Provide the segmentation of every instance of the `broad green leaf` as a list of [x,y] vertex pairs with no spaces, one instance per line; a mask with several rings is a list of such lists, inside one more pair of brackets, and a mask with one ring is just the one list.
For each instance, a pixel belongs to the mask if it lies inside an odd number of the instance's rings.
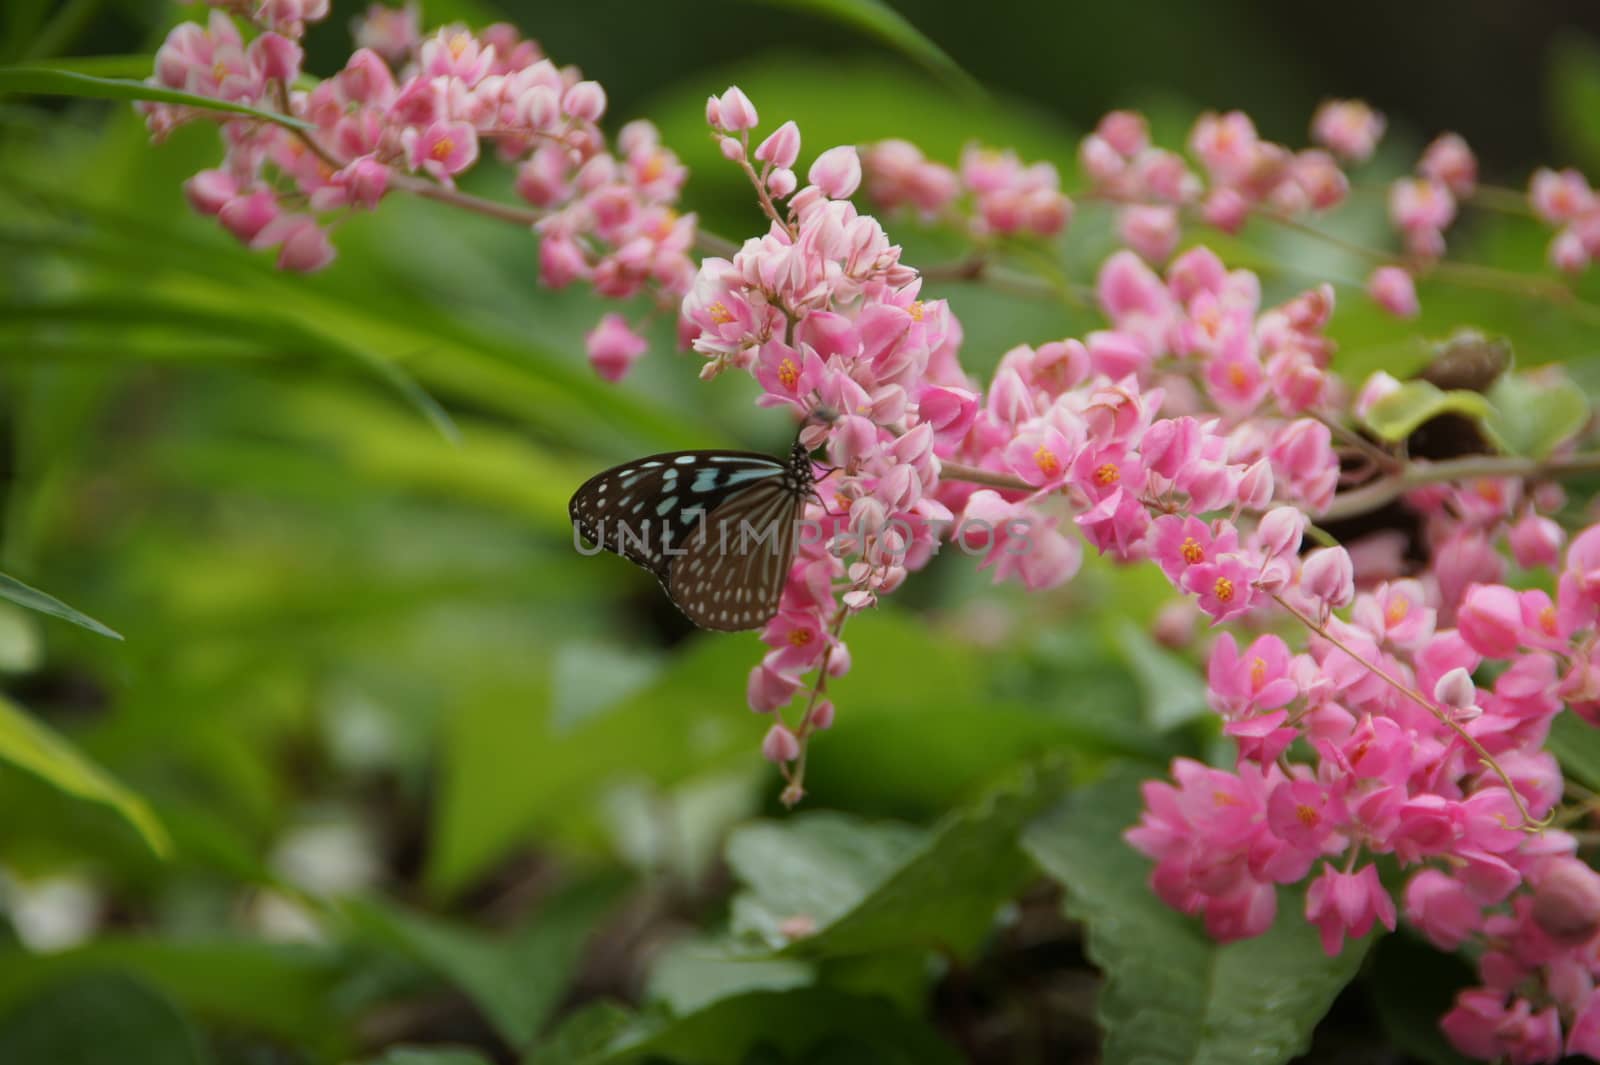
[[0,1062],[63,1065],[204,1065],[211,1060],[188,1021],[166,997],[142,983],[117,973],[88,974],[50,985],[0,1019]]
[[392,1048],[379,1057],[370,1060],[366,1065],[490,1065],[489,1060],[473,1049],[430,1046],[402,1046]]
[[108,805],[132,825],[156,854],[166,858],[173,846],[167,832],[142,798],[132,792],[88,759],[65,739],[34,719],[14,703],[0,696],[0,758],[34,774],[61,790],[79,798]]
[[0,572],[0,597],[35,611],[53,616],[112,639],[121,640],[122,636],[108,627],[49,595]]
[[661,1004],[676,1016],[690,1014],[722,999],[757,990],[779,991],[811,985],[815,978],[815,967],[811,963],[787,959],[743,958],[732,956],[729,944],[723,940],[697,936],[683,939],[663,949],[652,963],[645,991],[645,1001]]
[[310,129],[310,123],[286,115],[124,78],[99,77],[74,71],[37,66],[0,68],[0,95],[11,94],[51,95],[153,102],[184,105],[208,111],[243,115],[291,128]]
[[1370,407],[1366,420],[1367,426],[1383,440],[1393,443],[1401,442],[1427,421],[1444,414],[1459,414],[1475,421],[1483,421],[1491,412],[1492,408],[1488,400],[1479,393],[1463,390],[1442,390],[1427,381],[1412,380]]
[[845,994],[827,988],[807,988],[784,991],[758,991],[719,1000],[703,1010],[679,1018],[635,1015],[606,1004],[575,1015],[524,1061],[529,1065],[614,1065],[649,1060],[701,1065],[742,1065],[754,1061],[871,1062],[877,1065],[953,1065],[962,1058],[922,1020],[907,1016],[886,999]]
[[[1060,792],[1062,775],[1056,766],[1030,767],[928,831],[893,824],[865,822],[842,814],[820,813],[749,825],[734,832],[727,846],[728,865],[750,890],[734,900],[735,929],[755,933],[786,956],[805,958],[869,954],[905,947],[937,947],[968,957],[990,930],[998,907],[1013,897],[1033,872],[1016,844],[1023,825]],[[798,937],[792,932],[796,923],[809,932]]]
[[258,943],[144,938],[106,938],[74,950],[45,955],[6,954],[0,966],[0,1016],[10,1013],[42,987],[71,978],[110,970],[126,973],[164,994],[196,1018],[272,1035],[303,1046],[324,1048],[327,1060],[340,1060],[338,1050],[345,1037],[337,1023],[337,1004],[333,994],[340,972],[334,955],[327,950]]
[[1558,714],[1552,723],[1548,744],[1550,751],[1555,754],[1565,772],[1592,790],[1600,790],[1600,729],[1588,723],[1572,712]]
[[618,883],[585,883],[544,904],[527,925],[510,933],[489,934],[377,899],[350,901],[347,909],[361,928],[423,964],[468,994],[511,1046],[524,1046],[536,1035],[570,984],[580,951],[597,923],[616,903]]
[[1346,983],[1353,978],[1371,941],[1348,942],[1341,956],[1328,959],[1321,950],[1316,929],[1305,921],[1294,895],[1283,895],[1276,924],[1261,937],[1220,946],[1209,939],[1198,922],[1167,907],[1146,886],[1151,864],[1124,841],[1121,834],[1137,820],[1141,806],[1137,774],[1122,771],[1073,796],[1061,809],[1029,827],[1024,845],[1041,867],[1066,887],[1066,914],[1087,926],[1087,954],[1106,974],[1097,1014],[1105,1035],[1102,1060],[1108,1065],[1182,1063],[1186,1065],[1277,1065],[1306,1050],[1314,1027]]
[[970,92],[981,93],[981,87],[948,54],[897,11],[882,0],[762,0],[773,6],[789,8],[832,20],[870,35],[898,50],[950,83]]
[[1525,374],[1503,374],[1486,393],[1492,406],[1484,422],[1484,427],[1504,452],[1539,459],[1545,458],[1560,444],[1583,428],[1590,416],[1590,404],[1584,390],[1568,379],[1541,380]]
[[1144,704],[1145,720],[1156,732],[1165,732],[1206,714],[1209,709],[1204,678],[1196,666],[1155,643],[1144,630],[1130,620],[1123,619],[1117,626],[1118,642],[1130,671],[1140,688]]

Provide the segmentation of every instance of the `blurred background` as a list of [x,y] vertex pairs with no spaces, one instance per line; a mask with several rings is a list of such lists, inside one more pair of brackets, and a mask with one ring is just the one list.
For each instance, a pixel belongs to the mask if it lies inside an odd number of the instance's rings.
[[[334,266],[314,276],[281,275],[185,206],[179,183],[219,157],[215,127],[195,123],[154,148],[129,106],[10,97],[0,108],[0,567],[118,629],[121,643],[0,603],[0,689],[7,707],[62,734],[143,801],[173,842],[164,859],[120,812],[132,799],[94,778],[68,791],[0,762],[0,1062],[315,1062],[369,1059],[400,1043],[467,1045],[488,1060],[580,1061],[586,1026],[661,1023],[674,1061],[1091,1060],[1095,977],[1054,893],[1019,868],[990,883],[925,882],[936,909],[878,953],[724,965],[711,948],[728,929],[759,933],[785,914],[826,911],[844,884],[978,818],[977,845],[939,863],[1010,870],[1021,820],[1056,796],[1055,774],[1084,781],[1116,761],[1157,776],[1173,755],[1216,749],[1193,664],[1146,634],[1164,595],[1160,574],[1090,566],[1070,587],[1039,597],[994,587],[960,555],[943,558],[847,633],[855,670],[837,686],[838,725],[814,745],[806,811],[833,812],[800,840],[757,749],[766,723],[744,709],[745,676],[763,650],[753,635],[693,634],[646,575],[618,559],[576,557],[565,502],[597,469],[647,451],[703,446],[783,448],[793,429],[734,374],[703,385],[665,317],[651,319],[652,354],[621,387],[603,384],[584,362],[582,337],[607,307],[586,292],[539,290],[535,240],[518,228],[397,196],[339,228]],[[1536,164],[1600,166],[1600,9],[1573,2],[1340,3],[894,4],[989,93],[954,86],[819,5],[446,0],[424,4],[423,23],[509,21],[608,89],[608,127],[649,116],[692,169],[685,200],[713,233],[740,240],[761,225],[748,191],[703,131],[703,98],[738,82],[772,125],[797,118],[810,156],[828,145],[900,135],[948,163],[972,139],[1057,162],[1071,191],[1077,139],[1106,108],[1142,107],[1171,147],[1203,108],[1245,108],[1267,136],[1299,146],[1319,99],[1360,95],[1388,114],[1392,137],[1330,229],[1381,245],[1384,178],[1405,171],[1435,132],[1453,128],[1480,152],[1486,178],[1520,188]],[[1362,264],[1277,231],[1217,244],[1232,262],[1261,268],[1272,300],[1325,276],[1346,285],[1334,331],[1350,374],[1425,358],[1425,342],[1468,320],[1513,333],[1523,362],[1563,359],[1580,380],[1595,380],[1596,338],[1549,309],[1476,293],[1429,292],[1421,321],[1397,328],[1361,305]],[[173,24],[204,10],[143,0],[8,0],[0,14],[0,61],[150,55]],[[942,288],[966,328],[965,363],[982,376],[1006,348],[1097,328],[1096,312],[954,284]],[[1546,234],[1525,220],[1468,220],[1451,247],[1510,268],[1540,271]],[[1111,244],[1105,215],[1087,207],[1050,256],[1084,282]],[[1311,1051],[1327,1061],[1364,1040],[1375,1008],[1364,992],[1344,997]],[[310,72],[338,69],[358,5],[341,1],[307,39]],[[953,237],[891,223],[917,266],[959,257]],[[965,911],[1010,899],[1003,931],[960,948]],[[835,869],[825,862],[840,825],[863,826],[876,848]],[[485,165],[471,190],[510,199],[509,176]],[[148,58],[101,62],[96,71],[145,77]],[[700,1034],[670,1024],[735,1001]],[[894,1003],[893,1024],[856,1002]],[[997,786],[1012,804],[971,804]]]

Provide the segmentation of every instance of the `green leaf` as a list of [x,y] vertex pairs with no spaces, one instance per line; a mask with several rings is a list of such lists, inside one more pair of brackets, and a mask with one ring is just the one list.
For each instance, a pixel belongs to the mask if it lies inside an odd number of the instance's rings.
[[1572,712],[1558,714],[1553,721],[1548,740],[1548,747],[1556,756],[1566,774],[1574,778],[1591,790],[1600,790],[1600,729],[1586,722]]
[[203,1065],[210,1057],[202,1052],[196,1033],[171,1001],[142,983],[120,974],[103,973],[86,975],[55,984],[0,1019],[0,1061],[65,1065]]
[[1442,390],[1427,381],[1413,380],[1377,402],[1369,410],[1366,420],[1368,427],[1383,440],[1392,443],[1400,442],[1429,420],[1444,414],[1455,413],[1476,421],[1483,421],[1492,411],[1489,401],[1479,393],[1463,390]]
[[1120,772],[1073,796],[1062,808],[1029,828],[1024,845],[1043,868],[1067,888],[1066,915],[1086,923],[1088,956],[1106,973],[1097,1015],[1105,1034],[1102,1060],[1109,1065],[1179,1063],[1186,1065],[1275,1065],[1305,1051],[1316,1024],[1359,967],[1369,941],[1350,942],[1336,959],[1324,956],[1315,930],[1285,893],[1275,925],[1261,937],[1220,946],[1209,939],[1197,922],[1165,906],[1146,886],[1151,864],[1124,841],[1121,834],[1136,821],[1141,807],[1138,774]]
[[[77,949],[46,955],[7,954],[0,968],[0,1015],[6,1015],[50,984],[111,970],[125,973],[165,995],[194,1017],[273,1035],[302,1046],[323,1048],[320,1059],[341,1060],[334,991],[338,974],[333,955],[326,950],[248,942],[142,938],[105,938]],[[3,1056],[0,1061],[29,1060]]]
[[663,949],[652,964],[645,991],[645,1001],[662,1004],[674,1015],[690,1014],[722,999],[757,990],[780,991],[810,985],[815,978],[815,968],[811,963],[786,959],[746,958],[732,956],[727,941],[705,937],[690,937],[674,943]]
[[1116,626],[1118,642],[1131,673],[1138,684],[1143,698],[1145,719],[1150,728],[1159,733],[1167,731],[1209,713],[1205,681],[1195,666],[1181,657],[1157,645],[1141,626],[1123,618]]
[[1486,393],[1493,406],[1483,424],[1500,448],[1507,453],[1541,459],[1550,455],[1555,448],[1583,428],[1590,416],[1590,403],[1583,390],[1566,377],[1543,380],[1527,374],[1503,374]]
[[982,89],[974,79],[942,49],[897,11],[881,0],[763,0],[770,5],[797,10],[835,21],[873,37],[896,49],[953,85],[975,94],[982,95]]
[[490,1065],[488,1059],[471,1049],[429,1046],[401,1046],[390,1048],[380,1057],[371,1059],[368,1065]]
[[881,1065],[954,1065],[962,1058],[923,1021],[907,1016],[886,999],[845,994],[824,987],[783,991],[759,991],[720,1000],[705,1009],[683,1017],[633,1016],[611,1005],[592,1008],[576,1015],[525,1061],[530,1065],[611,1065],[644,1060],[713,1065],[744,1065],[752,1061],[870,1062]]
[[185,105],[208,111],[243,115],[291,128],[310,129],[312,124],[289,116],[191,93],[154,86],[138,80],[94,76],[69,70],[36,66],[0,68],[0,95],[13,94],[54,95],[152,102]]
[[[741,827],[728,839],[727,862],[749,890],[734,901],[735,929],[755,933],[786,956],[810,958],[868,954],[906,947],[936,947],[969,957],[991,929],[998,906],[1012,898],[1032,874],[1032,866],[1016,845],[1023,825],[1060,791],[1063,776],[1056,766],[1029,767],[926,832],[903,825],[867,822],[843,814],[819,813]],[[797,938],[785,931],[798,921],[810,932]]]
[[69,622],[112,639],[121,640],[122,636],[108,627],[49,595],[0,572],[0,597],[28,608]]
[[1600,168],[1600,50],[1590,38],[1573,32],[1556,38],[1547,67],[1551,84],[1547,95],[1553,111],[1552,124],[1558,132],[1562,143],[1591,172]]
[[142,798],[132,792],[88,759],[64,738],[37,721],[10,701],[0,695],[0,758],[29,771],[61,790],[79,798],[108,805],[132,825],[156,854],[164,858],[171,854],[172,844],[167,832]]
[[583,884],[546,903],[527,925],[509,934],[490,935],[378,899],[351,901],[347,908],[358,925],[377,938],[397,948],[467,993],[511,1046],[524,1046],[537,1034],[568,987],[581,950],[600,919],[610,911],[616,899],[618,883]]

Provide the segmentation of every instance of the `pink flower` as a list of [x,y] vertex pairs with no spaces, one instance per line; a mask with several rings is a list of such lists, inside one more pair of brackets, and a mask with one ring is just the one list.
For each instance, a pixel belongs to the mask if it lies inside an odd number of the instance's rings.
[[1197,596],[1200,608],[1219,622],[1249,609],[1253,602],[1252,573],[1243,560],[1236,555],[1222,555],[1214,562],[1208,562],[1190,567],[1183,578],[1183,588]]
[[396,65],[420,45],[420,10],[415,2],[398,8],[379,3],[370,5],[364,15],[352,20],[353,37],[358,48],[369,49]]
[[1481,904],[1453,878],[1438,870],[1429,868],[1417,873],[1407,884],[1404,894],[1404,907],[1407,920],[1421,931],[1436,946],[1445,951],[1454,951],[1473,934],[1482,929],[1483,915]]
[[800,131],[796,123],[791,120],[786,122],[771,134],[759,145],[754,154],[756,159],[779,168],[792,168],[797,160],[801,145]]
[[1530,182],[1529,199],[1534,212],[1546,222],[1570,222],[1594,210],[1596,203],[1595,196],[1583,174],[1575,169],[1566,169],[1558,172],[1542,167],[1533,174]]
[[1513,1065],[1533,1065],[1556,1060],[1561,1055],[1561,1033],[1558,1012],[1553,1005],[1535,1014],[1526,999],[1514,998],[1508,1008],[1503,991],[1467,990],[1458,995],[1455,1007],[1440,1021],[1440,1026],[1456,1049],[1469,1056],[1485,1060],[1506,1059]]
[[1513,657],[1522,641],[1522,610],[1517,592],[1503,586],[1474,584],[1468,588],[1458,609],[1457,626],[1462,636],[1475,651],[1489,658],[1508,658]]
[[1243,178],[1256,163],[1259,140],[1253,124],[1247,115],[1238,110],[1220,116],[1214,113],[1206,113],[1198,119],[1191,133],[1189,147],[1218,181],[1231,183]]
[[862,179],[861,162],[855,147],[851,145],[843,145],[826,150],[815,160],[808,172],[808,181],[820,188],[830,199],[841,200],[848,199],[858,188]]
[[736,86],[730,86],[720,98],[712,97],[708,102],[708,121],[715,127],[731,132],[737,132],[752,129],[760,123],[757,111],[747,95]]
[[1554,859],[1539,872],[1535,885],[1531,914],[1533,922],[1555,942],[1567,947],[1580,947],[1591,942],[1600,931],[1600,875],[1577,858]]
[[1368,278],[1367,289],[1370,296],[1383,309],[1399,318],[1415,318],[1421,309],[1412,276],[1404,268],[1392,265],[1379,267]]
[[469,123],[442,121],[432,123],[421,131],[407,130],[408,159],[412,169],[422,169],[447,184],[450,177],[468,168],[476,161],[478,154],[477,132]]
[[595,81],[580,81],[569,87],[563,95],[561,101],[561,109],[563,113],[576,120],[586,122],[597,122],[604,114],[607,103],[606,95],[602,87]]
[[1331,100],[1323,103],[1315,113],[1312,124],[1312,135],[1314,139],[1348,161],[1362,162],[1370,158],[1383,134],[1386,125],[1384,117],[1364,102],[1356,100]]
[[1441,182],[1423,178],[1402,178],[1391,185],[1389,204],[1390,214],[1395,224],[1404,231],[1438,232],[1447,228],[1454,219],[1456,208],[1455,200],[1448,187]]
[[1470,197],[1475,189],[1477,177],[1477,160],[1466,141],[1458,134],[1447,132],[1438,136],[1425,150],[1418,164],[1418,172],[1424,177],[1444,184],[1458,200]]
[[1306,919],[1319,927],[1324,953],[1333,956],[1340,954],[1346,934],[1358,937],[1366,935],[1376,920],[1392,931],[1396,922],[1395,906],[1379,881],[1375,864],[1369,864],[1352,874],[1336,872],[1331,866],[1325,866],[1322,875],[1311,884],[1307,894]]
[[1214,644],[1208,666],[1208,694],[1213,706],[1228,717],[1277,710],[1299,695],[1298,685],[1288,676],[1289,650],[1281,638],[1270,634],[1259,637],[1241,654],[1231,633],[1224,633]]
[[1119,238],[1148,262],[1164,262],[1175,250],[1179,237],[1179,218],[1177,208],[1169,205],[1135,205],[1120,208],[1117,215]]
[[1172,582],[1181,586],[1185,575],[1190,567],[1213,560],[1219,555],[1231,552],[1237,547],[1237,535],[1231,527],[1226,528],[1219,537],[1214,537],[1210,527],[1200,519],[1191,516],[1163,515],[1153,521],[1150,539],[1150,555]]
[[1354,596],[1354,578],[1353,567],[1348,552],[1342,547],[1319,548],[1306,556],[1302,566],[1300,588],[1303,593],[1331,608],[1341,607],[1350,603]]
[[803,410],[809,409],[812,396],[820,384],[824,375],[824,365],[810,345],[802,344],[799,351],[773,339],[761,347],[755,366],[757,379],[768,392],[759,401],[766,405],[785,403]]
[[633,365],[648,349],[647,341],[631,329],[623,317],[615,313],[609,313],[603,317],[597,327],[586,335],[586,348],[591,364],[602,378],[612,382],[620,381],[631,369]]
[[761,753],[766,760],[775,764],[782,764],[792,761],[798,757],[800,752],[799,740],[788,728],[781,724],[774,724],[767,732],[761,744]]

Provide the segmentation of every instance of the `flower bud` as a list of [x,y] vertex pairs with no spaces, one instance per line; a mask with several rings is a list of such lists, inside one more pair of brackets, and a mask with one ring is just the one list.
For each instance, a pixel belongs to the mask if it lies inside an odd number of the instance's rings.
[[1512,526],[1509,535],[1509,543],[1517,564],[1525,568],[1549,567],[1555,569],[1565,537],[1560,524],[1531,511]]
[[753,104],[746,94],[736,86],[730,86],[717,102],[720,119],[720,128],[730,132],[740,132],[754,128],[759,122],[758,114]]
[[820,189],[831,199],[848,199],[859,187],[862,176],[861,164],[856,148],[850,144],[829,149],[820,155],[808,171],[808,180]]
[[1238,489],[1238,497],[1241,505],[1251,509],[1260,509],[1272,500],[1274,488],[1274,478],[1269,460],[1263,458],[1249,466],[1243,474]]
[[1354,596],[1353,566],[1346,550],[1342,547],[1321,548],[1307,555],[1302,565],[1301,580],[1301,590],[1331,607],[1341,607],[1351,602]]
[[798,184],[798,178],[792,170],[785,168],[776,168],[768,175],[767,182],[768,189],[776,199],[782,199],[793,193]]
[[588,122],[596,122],[604,114],[607,102],[604,90],[596,81],[581,81],[568,88],[562,98],[561,104],[563,112],[575,119]]
[[517,98],[516,111],[523,123],[535,130],[544,130],[556,124],[561,112],[561,101],[553,88],[543,85],[535,85],[524,92]]
[[299,220],[287,231],[280,249],[277,265],[280,270],[308,273],[322,269],[333,260],[335,253],[325,231],[310,216]]
[[217,215],[220,224],[242,242],[248,243],[254,240],[279,214],[278,202],[272,192],[264,188],[254,192],[233,198],[221,207]]
[[631,329],[620,314],[612,313],[605,315],[595,329],[586,335],[586,348],[590,363],[602,378],[611,382],[617,382],[627,375],[633,365],[648,349],[647,341]]
[[238,181],[227,171],[217,169],[201,170],[183,184],[183,190],[192,207],[202,214],[214,216],[231,200],[239,194]]
[[795,122],[791,120],[786,122],[761,142],[754,154],[756,159],[768,163],[778,168],[792,168],[797,160],[801,145],[801,138],[799,129]]
[[729,136],[722,136],[719,141],[719,148],[724,158],[731,162],[739,162],[745,159],[745,148],[739,139]]
[[1293,554],[1298,551],[1307,522],[1305,515],[1295,507],[1280,506],[1272,509],[1262,516],[1257,527],[1258,544],[1267,555],[1274,558]]
[[1399,266],[1382,266],[1373,271],[1368,280],[1367,289],[1372,299],[1387,312],[1397,317],[1407,319],[1415,317],[1421,311],[1414,282],[1410,274]]
[[762,757],[775,764],[783,764],[794,760],[800,754],[800,744],[795,734],[782,724],[774,724],[768,731],[761,744]]
[[1434,689],[1435,700],[1442,706],[1457,711],[1476,709],[1473,704],[1476,696],[1476,689],[1469,672],[1464,668],[1457,667],[1446,672],[1436,683]]
[[1486,657],[1504,659],[1514,656],[1520,643],[1522,624],[1520,599],[1515,591],[1502,585],[1473,584],[1466,590],[1457,614],[1457,630],[1472,649]]
[[1539,879],[1534,892],[1531,914],[1534,923],[1555,942],[1568,949],[1581,946],[1592,940],[1600,927],[1600,876],[1577,859],[1568,858],[1555,861]]
[[832,726],[835,715],[835,708],[833,703],[826,699],[820,699],[811,711],[810,720],[812,727],[818,730],[826,730]]

